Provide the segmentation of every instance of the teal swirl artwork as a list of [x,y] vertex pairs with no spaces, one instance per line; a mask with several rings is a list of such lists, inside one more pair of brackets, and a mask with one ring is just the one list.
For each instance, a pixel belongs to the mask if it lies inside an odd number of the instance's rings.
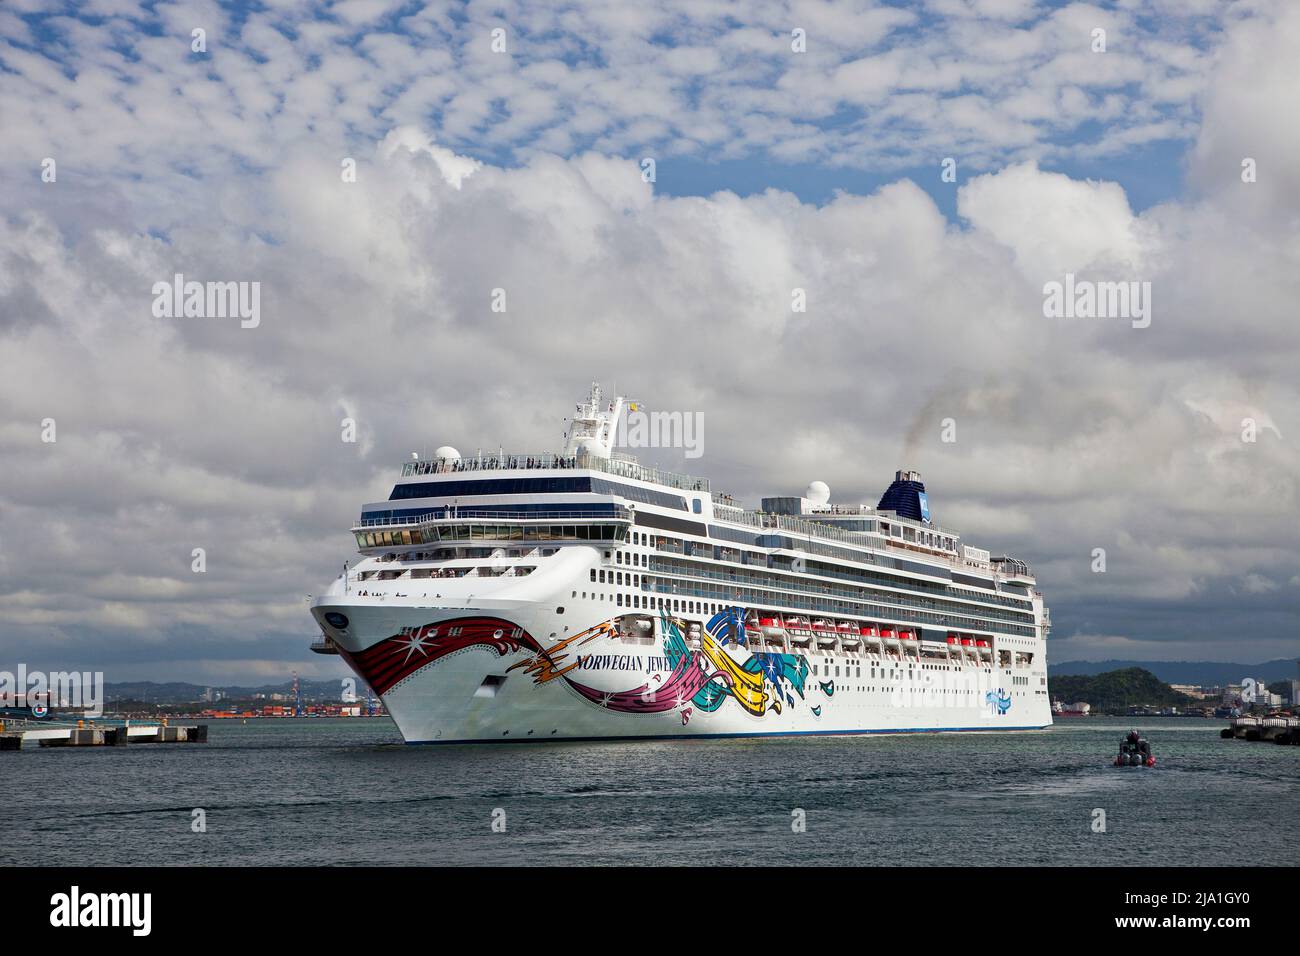
[[660,621],[666,658],[674,669],[684,659],[706,671],[712,664],[712,673],[705,684],[692,699],[692,705],[705,712],[715,712],[729,698],[733,698],[748,712],[760,717],[769,710],[781,712],[783,705],[794,705],[796,696],[802,701],[810,668],[804,656],[783,653],[751,651],[741,663],[722,650],[727,643],[747,648],[743,613],[740,608],[730,607],[718,612],[706,623],[700,652],[691,650],[677,621],[661,610]]

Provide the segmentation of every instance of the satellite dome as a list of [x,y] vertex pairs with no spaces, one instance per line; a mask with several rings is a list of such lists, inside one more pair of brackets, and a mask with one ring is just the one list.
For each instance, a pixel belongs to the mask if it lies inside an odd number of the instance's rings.
[[824,505],[829,501],[830,493],[829,485],[821,481],[817,480],[809,484],[805,493],[804,497],[814,504],[819,505]]
[[434,458],[453,459],[460,459],[461,456],[458,450],[451,446],[441,446],[434,451]]

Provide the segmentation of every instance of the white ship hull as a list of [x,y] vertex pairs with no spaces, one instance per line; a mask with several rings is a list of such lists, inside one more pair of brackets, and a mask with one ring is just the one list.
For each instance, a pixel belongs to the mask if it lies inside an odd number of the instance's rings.
[[[802,648],[752,650],[731,640],[739,618],[729,608],[692,630],[689,622],[660,613],[649,634],[619,632],[617,621],[631,617],[624,609],[572,601],[567,591],[544,602],[480,599],[436,608],[421,598],[327,594],[313,608],[317,619],[359,677],[376,689],[407,743],[453,743],[558,740],[1032,730],[1051,725],[1050,707],[1042,696],[1011,691],[1012,679],[986,662],[934,662],[865,646],[854,650]],[[347,628],[330,627],[328,614],[346,616]],[[564,614],[556,614],[557,602],[568,599]]]

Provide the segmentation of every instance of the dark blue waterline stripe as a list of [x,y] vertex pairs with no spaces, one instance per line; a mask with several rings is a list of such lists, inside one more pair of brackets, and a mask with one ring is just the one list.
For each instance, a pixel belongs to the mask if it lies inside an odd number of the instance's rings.
[[1047,729],[1053,724],[994,728],[983,727],[907,728],[859,730],[825,730],[776,732],[632,735],[583,737],[533,736],[465,739],[461,740],[436,740],[404,741],[409,745],[437,745],[513,743],[664,740],[721,739],[805,736],[848,736],[880,734],[960,732],[1003,732],[1037,730]]

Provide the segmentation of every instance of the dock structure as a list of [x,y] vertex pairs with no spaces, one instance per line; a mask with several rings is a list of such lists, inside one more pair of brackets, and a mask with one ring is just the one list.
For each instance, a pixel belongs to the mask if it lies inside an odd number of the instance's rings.
[[0,722],[0,751],[18,751],[28,740],[44,747],[119,746],[146,743],[207,743],[207,725],[173,726],[166,723],[135,724],[128,722],[120,726],[96,727],[92,722],[78,721],[76,725],[52,726],[46,723],[33,721]]
[[1243,716],[1231,719],[1228,727],[1221,730],[1221,737],[1225,739],[1242,739],[1253,742],[1258,741],[1268,741],[1284,745],[1300,745],[1300,718],[1284,716],[1264,717]]

